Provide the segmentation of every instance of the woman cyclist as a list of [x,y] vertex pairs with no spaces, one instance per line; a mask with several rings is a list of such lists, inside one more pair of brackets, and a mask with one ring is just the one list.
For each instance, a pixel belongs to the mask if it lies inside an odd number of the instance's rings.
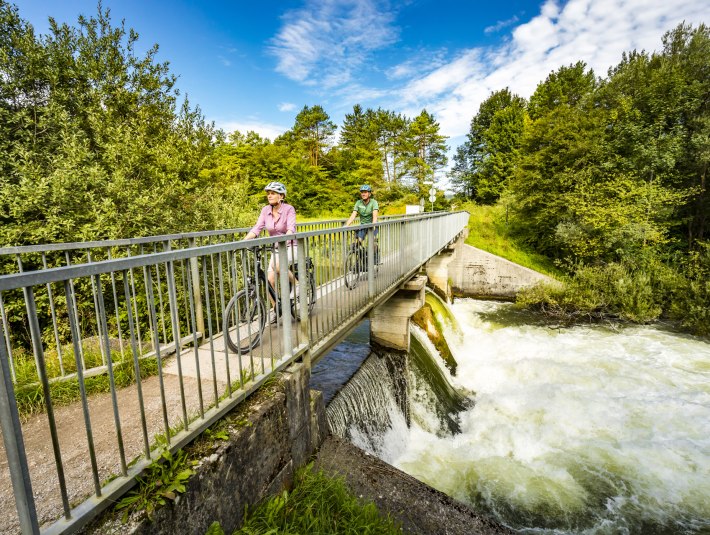
[[[264,228],[270,236],[278,236],[296,233],[296,212],[293,206],[285,202],[286,188],[284,184],[273,180],[263,189],[266,191],[268,204],[263,208],[255,225],[245,236],[245,240],[256,238]],[[276,244],[269,263],[267,275],[270,284],[275,287],[276,276],[279,272],[278,244]],[[289,240],[286,244],[289,265],[297,258],[297,241]],[[293,275],[289,270],[289,278],[293,283]]]

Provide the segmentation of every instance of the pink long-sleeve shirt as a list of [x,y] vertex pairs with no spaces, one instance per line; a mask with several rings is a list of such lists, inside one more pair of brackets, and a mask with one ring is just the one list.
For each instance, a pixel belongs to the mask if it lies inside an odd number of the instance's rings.
[[[257,238],[263,229],[267,230],[269,236],[277,236],[294,233],[296,232],[296,215],[295,208],[291,205],[286,203],[282,203],[278,220],[274,220],[271,205],[267,205],[263,208],[255,225],[251,230]],[[292,240],[290,244],[295,244],[295,240]]]

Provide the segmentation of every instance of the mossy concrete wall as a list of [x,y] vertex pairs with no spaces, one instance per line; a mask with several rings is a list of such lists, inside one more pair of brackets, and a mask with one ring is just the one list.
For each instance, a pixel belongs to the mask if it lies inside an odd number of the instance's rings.
[[555,283],[554,279],[530,269],[519,265],[500,257],[460,242],[456,247],[456,252],[447,264],[449,278],[451,282],[451,288],[454,295],[460,296],[502,299],[513,299],[520,289],[532,286],[540,282]]
[[152,519],[135,518],[123,525],[115,514],[107,514],[84,531],[93,534],[122,534],[126,533],[151,535],[204,534],[214,521],[219,521],[225,533],[231,533],[240,526],[243,520],[245,508],[290,487],[295,471],[306,463],[328,434],[325,410],[322,393],[309,390],[310,372],[301,364],[293,364],[282,376],[279,384],[259,391],[249,400],[226,417],[229,439],[223,440],[215,439],[210,451],[194,468],[195,474],[188,480],[186,492],[182,494],[172,503],[156,510]]

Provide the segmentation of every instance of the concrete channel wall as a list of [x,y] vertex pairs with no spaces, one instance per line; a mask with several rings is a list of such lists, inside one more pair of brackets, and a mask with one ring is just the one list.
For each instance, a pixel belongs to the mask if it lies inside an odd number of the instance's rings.
[[449,282],[453,295],[502,299],[513,299],[520,289],[534,285],[540,282],[557,283],[554,279],[530,269],[519,265],[495,255],[463,243],[458,243],[454,250],[442,254],[452,256],[447,263]]
[[195,473],[187,482],[186,491],[173,502],[156,510],[152,519],[132,518],[125,524],[110,511],[83,531],[92,535],[119,534],[161,535],[190,534],[205,534],[212,522],[218,521],[226,533],[231,533],[241,525],[246,507],[253,505],[290,487],[296,470],[307,463],[328,434],[323,395],[310,389],[310,372],[301,364],[294,364],[282,375],[279,384],[264,388],[225,417],[228,440],[216,439],[208,440],[207,452],[193,469]]

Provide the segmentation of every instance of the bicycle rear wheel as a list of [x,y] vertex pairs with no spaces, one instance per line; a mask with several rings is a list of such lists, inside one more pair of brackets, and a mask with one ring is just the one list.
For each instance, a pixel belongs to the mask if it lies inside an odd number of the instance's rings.
[[266,308],[263,300],[256,297],[256,294],[241,289],[229,302],[225,309],[223,331],[226,343],[230,350],[238,354],[244,354],[259,344],[266,324]]
[[[305,287],[307,298],[308,313],[309,315],[312,311],[316,301],[316,296],[315,279],[312,272],[308,272],[308,282]],[[302,319],[300,316],[300,293],[301,289],[299,287],[299,293],[295,299],[291,299],[292,308],[291,308],[292,316],[300,321]]]
[[347,255],[345,263],[345,272],[344,277],[347,288],[352,289],[356,288],[359,282],[360,274],[360,267],[361,261],[360,256],[356,250],[352,250]]

